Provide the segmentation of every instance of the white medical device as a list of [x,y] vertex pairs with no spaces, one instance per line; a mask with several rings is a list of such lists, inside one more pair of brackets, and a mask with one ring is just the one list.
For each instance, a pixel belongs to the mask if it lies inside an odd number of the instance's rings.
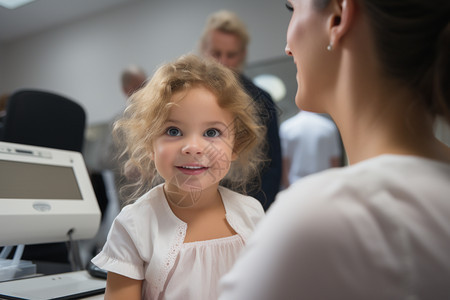
[[69,240],[69,235],[72,240],[88,239],[94,237],[100,224],[101,214],[97,201],[82,155],[78,152],[11,143],[0,142],[0,246],[58,242]]

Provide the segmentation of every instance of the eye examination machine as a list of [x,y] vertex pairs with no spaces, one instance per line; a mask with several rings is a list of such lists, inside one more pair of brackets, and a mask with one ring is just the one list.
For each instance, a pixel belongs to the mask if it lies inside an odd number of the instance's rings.
[[[23,251],[23,245],[59,242],[69,242],[93,238],[96,234],[100,224],[101,214],[93,188],[81,153],[77,152],[19,144],[0,142],[0,248],[2,248],[2,256],[6,256],[4,252],[15,245],[16,251],[13,259],[0,258],[0,298],[5,297],[12,299],[28,298],[28,293],[39,299],[39,293],[43,293],[41,297],[56,298],[58,291],[55,280],[46,276],[30,276],[26,279],[18,279],[17,273],[31,266],[23,265],[18,252]],[[59,278],[62,284],[70,284],[81,278],[93,286],[87,289],[104,288],[106,282],[99,280],[91,280],[86,272],[82,273],[76,272],[65,273]],[[71,293],[76,294],[78,290],[70,291],[70,287],[64,287],[65,293]],[[47,286],[53,280],[53,285]]]

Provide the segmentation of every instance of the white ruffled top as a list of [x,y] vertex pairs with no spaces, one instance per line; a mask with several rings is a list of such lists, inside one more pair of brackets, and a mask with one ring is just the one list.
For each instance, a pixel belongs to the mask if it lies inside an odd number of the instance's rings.
[[[201,242],[190,245],[184,243],[187,228],[187,224],[175,216],[171,210],[163,191],[163,183],[150,191],[132,204],[125,206],[113,223],[102,251],[92,259],[92,262],[101,268],[137,280],[143,280],[142,299],[166,299],[163,290],[167,291],[169,273],[191,268],[190,261],[182,258],[181,251],[188,246],[196,245],[200,248],[212,248],[204,253],[201,261],[196,259],[195,263],[205,263],[204,270],[217,267],[219,271],[210,271],[209,279],[214,274],[221,273],[223,261],[234,261],[238,251],[228,251],[225,245],[228,239],[220,239]],[[259,220],[264,216],[264,211],[259,201],[251,197],[245,196],[219,186],[219,190],[226,213],[225,217],[228,223],[239,236],[245,244]],[[213,286],[201,282],[191,286],[192,291],[211,289],[215,291],[217,287],[217,283]],[[192,275],[181,273],[185,280]],[[202,250],[197,250],[196,254],[199,258]],[[190,297],[190,299],[202,299],[195,297]],[[216,248],[216,243],[221,246]],[[208,259],[214,260],[208,263]],[[187,266],[182,265],[187,262]]]
[[237,234],[229,237],[203,241],[184,243],[181,248],[174,265],[168,276],[166,283],[163,290],[160,299],[217,299],[218,295],[218,283],[220,278],[229,271],[237,258],[244,245],[242,238]]

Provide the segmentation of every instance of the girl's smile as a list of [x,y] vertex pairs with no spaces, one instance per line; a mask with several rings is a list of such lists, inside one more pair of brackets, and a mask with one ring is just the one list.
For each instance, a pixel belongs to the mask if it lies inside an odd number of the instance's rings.
[[187,165],[183,166],[177,166],[177,167],[183,174],[190,175],[199,175],[209,170],[209,168],[207,167],[196,165]]

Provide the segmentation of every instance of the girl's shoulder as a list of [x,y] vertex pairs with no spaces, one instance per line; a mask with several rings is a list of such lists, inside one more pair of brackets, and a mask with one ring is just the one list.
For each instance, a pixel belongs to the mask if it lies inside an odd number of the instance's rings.
[[218,189],[221,195],[223,201],[226,208],[229,207],[236,209],[255,210],[253,211],[260,212],[260,211],[264,212],[262,205],[258,200],[253,197],[236,192],[229,189],[220,185]]
[[223,187],[219,186],[219,189],[226,212],[226,219],[233,229],[246,241],[256,227],[256,226],[265,215],[264,210],[260,202],[256,199],[250,196],[243,195]]
[[146,208],[150,208],[155,205],[160,201],[164,200],[164,193],[162,188],[163,187],[159,185],[154,187],[150,190],[145,193],[135,200],[135,201],[128,204],[122,208],[122,212],[145,209]]
[[153,188],[149,191],[140,197],[134,202],[124,207],[121,211],[116,219],[124,221],[128,223],[137,223],[142,222],[144,223],[155,222],[161,219],[166,220],[170,220],[178,224],[179,220],[173,216],[165,198],[163,189],[163,185],[158,185]]

